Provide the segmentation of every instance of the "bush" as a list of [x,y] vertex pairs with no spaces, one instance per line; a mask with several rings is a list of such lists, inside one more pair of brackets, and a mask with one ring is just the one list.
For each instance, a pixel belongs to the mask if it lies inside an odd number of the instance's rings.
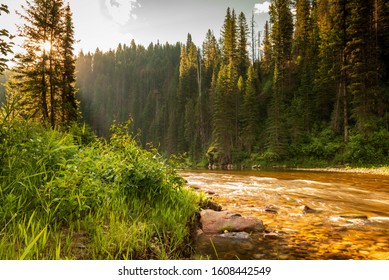
[[302,155],[309,158],[314,159],[330,160],[333,159],[343,146],[342,142],[335,134],[332,130],[327,128],[314,135],[310,138],[309,142],[301,147]]
[[380,165],[389,164],[389,132],[385,129],[381,129],[381,130],[367,134],[368,135],[357,134],[351,135],[346,147],[345,157],[347,161],[362,165],[367,164]]
[[[195,214],[198,209],[197,195],[183,188],[184,182],[155,150],[147,151],[141,148],[127,132],[128,125],[114,125],[111,139],[107,142],[94,140],[88,143],[83,140],[79,142],[80,132],[76,136],[70,133],[47,129],[39,125],[27,122],[17,121],[0,126],[1,141],[0,146],[1,155],[0,184],[0,259],[48,259],[71,258],[106,259],[139,258],[176,258],[186,252],[189,233],[187,225],[194,221]],[[75,244],[81,242],[88,249],[81,252]],[[83,128],[71,128],[74,130],[82,132]]]

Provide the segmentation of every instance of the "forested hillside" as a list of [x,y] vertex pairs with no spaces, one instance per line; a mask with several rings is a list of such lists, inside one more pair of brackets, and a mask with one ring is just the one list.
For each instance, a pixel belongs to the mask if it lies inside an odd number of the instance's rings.
[[84,119],[102,136],[108,136],[109,127],[113,120],[124,121],[130,116],[134,119],[134,130],[140,129],[140,138],[143,144],[151,142],[165,153],[188,153],[193,161],[207,158],[209,162],[222,165],[247,161],[264,162],[287,161],[291,164],[312,163],[355,164],[384,164],[389,162],[389,83],[389,2],[384,0],[351,1],[337,0],[273,0],[270,9],[270,20],[259,35],[252,28],[255,24],[242,13],[228,9],[219,37],[210,29],[202,46],[195,46],[189,34],[186,43],[168,44],[150,44],[147,48],[132,42],[128,45],[120,45],[110,52],[81,53],[76,61],[78,94]]

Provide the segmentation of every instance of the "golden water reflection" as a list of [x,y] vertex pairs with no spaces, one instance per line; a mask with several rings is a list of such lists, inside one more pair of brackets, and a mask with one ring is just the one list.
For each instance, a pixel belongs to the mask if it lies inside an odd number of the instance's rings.
[[[389,177],[380,175],[318,172],[303,172],[285,171],[202,171],[182,172],[182,176],[187,180],[189,186],[212,194],[213,200],[222,205],[223,209],[238,213],[244,216],[252,216],[261,219],[268,230],[264,233],[250,235],[250,240],[231,240],[215,235],[201,235],[196,246],[198,257],[206,257],[224,259],[375,259],[389,259]],[[304,213],[304,206],[309,206],[313,213]]]

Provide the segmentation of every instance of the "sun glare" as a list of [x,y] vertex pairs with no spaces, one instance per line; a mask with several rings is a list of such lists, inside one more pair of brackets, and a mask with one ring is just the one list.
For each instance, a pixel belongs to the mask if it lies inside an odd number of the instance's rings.
[[42,43],[41,46],[42,51],[44,51],[49,52],[51,48],[51,45],[49,41],[46,41]]
[[45,52],[46,55],[50,53],[51,47],[51,45],[49,41],[45,41],[41,43],[37,46],[39,48],[36,51],[36,52],[38,56],[42,56]]

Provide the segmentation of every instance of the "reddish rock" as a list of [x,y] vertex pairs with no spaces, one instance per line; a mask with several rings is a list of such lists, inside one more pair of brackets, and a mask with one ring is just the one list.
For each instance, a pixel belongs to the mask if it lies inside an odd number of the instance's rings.
[[262,221],[256,218],[250,217],[243,217],[238,214],[236,214],[226,211],[222,211],[218,212],[208,209],[200,212],[201,217],[200,221],[202,225],[202,229],[204,233],[222,233],[226,230],[229,232],[246,232],[250,233],[255,232],[260,232],[264,231],[264,227]]

